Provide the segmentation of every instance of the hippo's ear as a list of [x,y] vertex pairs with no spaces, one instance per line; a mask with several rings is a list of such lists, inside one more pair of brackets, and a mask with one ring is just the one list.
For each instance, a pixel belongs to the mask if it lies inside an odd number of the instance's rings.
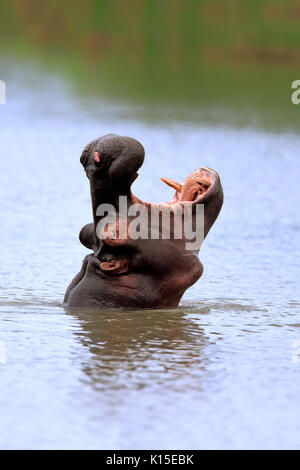
[[89,162],[90,157],[92,149],[97,141],[97,139],[88,144],[84,149],[82,153],[80,158],[80,162],[83,166],[85,168]]

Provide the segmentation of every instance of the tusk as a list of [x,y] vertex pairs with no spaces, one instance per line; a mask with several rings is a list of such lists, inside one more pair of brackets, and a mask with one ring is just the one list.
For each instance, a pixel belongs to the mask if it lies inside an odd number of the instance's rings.
[[161,180],[174,189],[178,192],[180,193],[182,189],[182,185],[174,180],[173,180],[169,178],[161,178]]

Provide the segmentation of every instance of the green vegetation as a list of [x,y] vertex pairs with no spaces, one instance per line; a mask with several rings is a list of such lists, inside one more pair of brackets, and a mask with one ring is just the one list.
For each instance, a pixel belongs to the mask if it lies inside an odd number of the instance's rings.
[[185,108],[185,113],[201,118],[223,122],[254,123],[259,126],[296,128],[299,122],[300,106],[292,105],[290,100],[292,80],[300,79],[300,8],[298,0],[79,0],[75,1],[3,0],[0,7],[1,53],[21,58],[33,58],[41,61],[42,65],[62,72],[70,79],[80,94],[95,93],[120,100],[128,100],[153,106],[158,110],[175,104],[178,110]]

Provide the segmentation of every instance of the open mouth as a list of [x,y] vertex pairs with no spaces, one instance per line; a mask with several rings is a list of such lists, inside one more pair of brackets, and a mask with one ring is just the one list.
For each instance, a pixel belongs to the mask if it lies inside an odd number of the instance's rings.
[[[172,206],[172,209],[177,210],[176,206],[181,207],[181,212],[176,215],[183,214],[183,204],[192,204],[205,203],[207,199],[213,197],[218,193],[219,183],[219,177],[215,171],[206,167],[197,168],[192,174],[188,175],[182,184],[170,178],[161,178],[162,181],[176,191],[171,201],[159,204],[160,210]],[[97,257],[99,267],[101,272],[110,275],[120,276],[129,273],[132,265],[128,261],[133,258],[133,254],[127,251],[126,244],[131,236],[128,228],[129,220],[120,218],[113,225],[107,232],[115,235],[111,238],[105,238],[104,245]],[[149,225],[149,214],[152,218],[152,208],[156,209],[158,205],[146,202],[139,199],[131,193],[131,201],[138,206],[142,205],[146,209],[145,222],[147,235],[145,239],[149,238],[148,230],[152,228],[152,221]],[[121,225],[120,220],[124,222],[126,226],[126,237],[119,237]],[[139,235],[137,238],[133,237],[132,240],[138,239]],[[163,211],[161,217],[165,214]],[[161,227],[164,228],[163,222]],[[182,223],[182,218],[179,222]],[[139,224],[143,223],[139,221]]]
[[191,202],[196,201],[202,198],[212,187],[215,181],[215,172],[207,167],[203,167],[196,170],[186,178],[182,184],[170,178],[161,178],[162,181],[171,187],[176,191],[171,203],[180,202]]

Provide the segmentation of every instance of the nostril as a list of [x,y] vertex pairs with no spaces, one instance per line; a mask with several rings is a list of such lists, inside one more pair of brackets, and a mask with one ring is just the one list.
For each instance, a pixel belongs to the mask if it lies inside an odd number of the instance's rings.
[[114,255],[113,255],[109,253],[104,253],[106,254],[100,254],[98,257],[99,261],[102,262],[109,262],[113,260],[115,258]]

